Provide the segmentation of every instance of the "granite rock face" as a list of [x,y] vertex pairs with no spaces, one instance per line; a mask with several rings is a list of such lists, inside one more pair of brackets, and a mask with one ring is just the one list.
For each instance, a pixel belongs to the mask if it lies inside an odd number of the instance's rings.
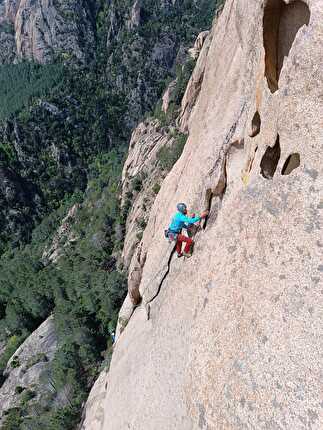
[[[139,253],[144,256],[140,288],[143,303],[135,311],[116,343],[110,370],[103,384],[105,395],[100,394],[100,416],[93,414],[86,424],[84,430],[116,430],[129,428],[133,430],[262,429],[321,429],[323,424],[321,375],[323,371],[322,241],[322,181],[323,103],[321,85],[323,78],[323,0],[285,2],[280,0],[227,0],[222,14],[214,26],[198,102],[190,120],[188,142],[181,157],[164,181],[152,208]],[[196,234],[193,257],[188,260],[172,258],[172,246],[163,237],[163,231],[167,226],[178,201],[185,201],[195,211],[209,207],[210,215],[202,230]],[[150,305],[150,317],[147,321],[147,305]]]
[[118,338],[132,316],[134,309],[141,301],[141,296],[139,288],[146,256],[142,252],[142,235],[149,218],[150,211],[162,184],[167,172],[161,168],[158,158],[159,151],[163,148],[169,148],[174,144],[175,140],[168,127],[162,128],[158,120],[152,119],[139,124],[132,135],[129,147],[128,157],[123,168],[122,181],[122,207],[129,207],[126,225],[126,232],[122,255],[122,263],[128,270],[128,295],[119,313],[118,323],[115,336]]
[[0,5],[0,43],[1,49],[0,60],[2,64],[20,59],[32,60],[41,63],[51,62],[55,57],[59,56],[66,60],[73,59],[82,62],[86,61],[91,55],[94,44],[94,35],[93,20],[90,2],[80,2],[73,0],[66,1],[40,0],[3,0]]
[[209,31],[204,31],[200,33],[196,40],[194,45],[189,51],[190,56],[194,59],[197,59],[203,47],[204,43],[207,38],[209,34]]
[[48,265],[52,263],[56,264],[60,258],[64,253],[65,249],[78,240],[78,237],[73,230],[73,226],[75,222],[76,215],[81,205],[76,204],[71,207],[66,216],[63,220],[54,237],[50,246],[45,249],[42,255],[42,260],[43,264]]
[[148,221],[150,210],[165,175],[158,163],[158,153],[161,148],[172,145],[174,140],[168,130],[160,126],[158,120],[149,120],[138,125],[132,135],[130,142],[128,156],[123,169],[122,180],[122,206],[128,204],[127,201],[131,195],[131,207],[127,218],[126,233],[123,253],[122,257],[125,265],[129,267],[132,257],[139,242],[138,235],[142,235],[143,227]]
[[165,114],[166,114],[169,109],[170,105],[173,100],[174,94],[176,87],[177,83],[177,79],[176,79],[172,81],[171,81],[162,97],[162,109]]
[[198,98],[203,80],[206,64],[208,53],[212,38],[212,35],[207,30],[199,35],[193,48],[194,54],[193,58],[197,59],[197,62],[181,103],[181,110],[177,121],[179,128],[183,133],[187,133],[189,129],[189,121],[194,107]]
[[130,17],[127,23],[127,25],[128,29],[132,30],[139,26],[142,20],[142,11],[141,4],[140,0],[136,0],[133,5],[130,13]]
[[[175,143],[175,137],[180,133],[187,134],[189,121],[198,99],[202,83],[207,55],[210,44],[209,30],[198,35],[194,46],[197,51],[197,62],[184,94],[177,120],[170,126],[163,126],[159,120],[155,119],[146,120],[138,125],[133,132],[131,137],[127,159],[124,165],[122,177],[122,206],[126,205],[130,194],[132,204],[127,218],[126,233],[122,258],[124,263],[127,268],[135,266],[131,258],[138,259],[134,256],[137,245],[140,249],[138,234],[140,237],[143,229],[138,221],[142,221],[144,225],[148,222],[150,211],[162,183],[167,173],[161,166],[159,162],[159,153],[162,148],[171,148]],[[162,97],[162,110],[166,115],[173,101],[173,94],[176,90],[177,79],[169,83]]]
[[34,393],[32,402],[36,402],[41,399],[45,402],[45,398],[53,395],[54,388],[51,384],[51,382],[47,375],[48,369],[57,349],[57,338],[55,330],[53,317],[49,317],[38,329],[33,332],[17,350],[8,362],[4,375],[6,379],[0,388],[0,427],[3,422],[5,411],[19,406],[23,394],[28,391]]

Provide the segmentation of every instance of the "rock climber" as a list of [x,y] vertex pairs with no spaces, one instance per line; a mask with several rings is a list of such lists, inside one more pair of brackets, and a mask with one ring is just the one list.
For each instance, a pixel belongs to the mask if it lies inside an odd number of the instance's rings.
[[[183,256],[188,258],[192,256],[192,251],[193,239],[182,234],[182,228],[188,228],[192,225],[200,221],[208,216],[209,212],[205,211],[199,216],[194,216],[196,214],[188,215],[187,207],[185,203],[179,203],[177,206],[177,212],[172,219],[171,223],[168,229],[165,233],[167,238],[171,241],[176,241],[176,251],[179,258]],[[185,243],[184,251],[182,253],[182,244]]]

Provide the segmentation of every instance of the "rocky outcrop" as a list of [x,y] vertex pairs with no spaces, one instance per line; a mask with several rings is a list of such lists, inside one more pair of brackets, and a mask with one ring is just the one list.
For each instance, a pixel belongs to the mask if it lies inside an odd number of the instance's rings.
[[[131,204],[127,218],[126,233],[122,257],[124,264],[128,269],[131,265],[131,260],[134,255],[136,247],[140,241],[144,227],[148,221],[150,210],[158,193],[163,180],[168,172],[162,169],[159,162],[161,148],[170,148],[174,145],[176,135],[181,131],[188,133],[188,122],[193,109],[197,102],[203,78],[207,55],[211,38],[206,39],[210,32],[206,31],[199,35],[194,46],[200,46],[200,55],[184,95],[177,122],[178,126],[163,126],[159,120],[153,119],[140,123],[133,132],[131,137],[127,159],[124,165],[122,176],[122,206],[124,207]],[[162,110],[166,115],[173,100],[173,95],[176,90],[177,80],[173,80],[167,87],[162,98]],[[207,40],[205,46],[202,50],[203,41]]]
[[[323,63],[321,57],[323,8],[322,0],[295,1],[288,4],[280,0],[260,1],[252,0],[227,0],[224,10],[214,27],[199,98],[190,120],[190,136],[182,156],[164,181],[152,208],[141,246],[141,253],[146,256],[139,288],[144,304],[135,310],[115,347],[99,419],[87,423],[86,430],[209,429],[271,428],[276,429],[320,429],[323,425],[321,385],[323,343],[321,293],[323,285],[322,242],[320,227],[322,220],[322,126],[323,106],[319,84],[323,78]],[[207,206],[210,210],[209,219],[195,238],[194,256],[188,260],[172,259],[172,248],[163,237],[163,229],[168,223],[178,201],[186,201],[193,210]],[[148,321],[144,305],[150,303],[150,317]]]
[[6,347],[6,343],[7,342],[3,341],[1,342],[0,343],[0,358],[1,356],[5,351]]
[[40,209],[41,198],[39,192],[35,186],[12,170],[4,167],[0,167],[0,229],[3,233],[3,237],[11,235],[13,243],[17,245],[22,237],[26,236],[28,231],[33,223],[38,217],[40,213],[39,207]]
[[[182,6],[177,2],[160,0],[152,2],[132,1],[128,5],[112,0],[108,10],[107,25],[107,41],[108,69],[115,78],[112,83],[113,88],[123,95],[127,101],[126,123],[129,128],[134,129],[147,112],[153,109],[160,97],[160,83],[169,76],[174,76],[175,66],[180,63],[182,59],[180,54],[184,51],[182,35],[170,29],[180,21],[187,22],[193,12],[191,7]],[[153,29],[160,25],[160,31],[156,32]],[[198,9],[198,5],[194,5],[193,9]]]
[[79,208],[79,204],[75,204],[68,212],[66,216],[63,220],[51,243],[50,247],[46,248],[43,253],[42,258],[43,264],[47,265],[53,263],[57,263],[59,259],[64,253],[65,249],[68,247],[78,239],[78,237],[75,233],[72,228],[75,221],[77,212]]
[[192,59],[196,60],[198,58],[201,51],[203,47],[205,41],[209,35],[209,31],[202,31],[198,36],[193,47],[188,50],[189,53],[192,58]]
[[[81,3],[77,1],[60,1],[56,2],[45,0],[36,1],[30,0],[6,0],[1,4],[0,33],[1,51],[6,50],[6,57],[2,51],[0,58],[1,62],[11,62],[16,58],[32,60],[41,63],[51,62],[56,57],[60,57],[64,60],[76,60],[84,63],[93,52],[94,40],[94,32],[90,6],[87,2]],[[15,44],[12,43],[15,38]]]
[[200,92],[207,60],[209,48],[211,43],[212,37],[211,33],[205,31],[199,35],[194,46],[194,58],[198,58],[197,62],[192,75],[185,92],[181,105],[181,110],[177,121],[179,128],[183,133],[187,133],[189,129],[189,120],[193,110],[194,106],[195,106]]
[[133,30],[140,25],[140,24],[142,20],[142,9],[140,0],[136,0],[133,5],[130,13],[130,17],[127,23],[127,26],[129,30]]
[[105,395],[108,375],[107,371],[102,371],[92,388],[90,395],[87,401],[87,406],[84,411],[84,415],[78,429],[79,430],[91,429],[100,428],[102,422],[104,418],[105,412],[103,406]]
[[0,8],[1,14],[1,20],[7,20],[13,23],[14,23],[17,12],[21,2],[21,0],[2,0],[1,3],[1,10]]
[[20,405],[22,398],[26,397],[26,393],[29,393],[28,399],[33,405],[40,401],[44,402],[46,397],[49,401],[53,401],[55,397],[55,390],[49,377],[48,371],[57,348],[57,338],[55,332],[53,317],[49,317],[18,349],[11,358],[8,363],[4,374],[5,380],[0,389],[0,427],[5,419],[5,412]]
[[0,64],[10,64],[14,62],[16,58],[15,38],[14,35],[13,26],[9,23],[0,24],[0,48],[1,46],[0,55]]
[[173,100],[173,98],[177,83],[177,81],[176,79],[170,83],[167,88],[162,98],[162,109],[165,114],[166,114],[169,108],[171,103]]
[[149,120],[138,125],[132,135],[130,142],[128,156],[123,169],[122,178],[122,206],[131,205],[127,219],[126,228],[126,234],[122,256],[125,266],[129,267],[136,248],[141,239],[143,231],[148,220],[151,207],[158,193],[165,174],[158,165],[158,154],[161,148],[172,145],[174,141],[167,127],[161,127],[159,120]]

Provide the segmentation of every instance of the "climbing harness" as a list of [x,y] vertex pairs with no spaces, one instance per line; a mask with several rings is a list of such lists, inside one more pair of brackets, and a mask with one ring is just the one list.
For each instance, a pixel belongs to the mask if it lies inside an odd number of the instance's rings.
[[176,241],[177,241],[178,233],[174,232],[169,229],[168,229],[164,231],[165,237],[167,240],[168,238],[169,243]]

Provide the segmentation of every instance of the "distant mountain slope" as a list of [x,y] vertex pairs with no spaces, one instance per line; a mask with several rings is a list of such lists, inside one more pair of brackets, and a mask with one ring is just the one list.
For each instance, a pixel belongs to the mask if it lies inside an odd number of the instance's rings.
[[[87,181],[87,169],[89,164],[98,153],[105,152],[117,147],[124,152],[132,129],[145,114],[153,109],[168,81],[176,75],[176,67],[185,62],[187,48],[194,40],[199,31],[210,25],[217,2],[204,2],[197,4],[189,0],[184,7],[180,2],[149,1],[135,2],[102,1],[64,2],[13,2],[8,0],[1,3],[2,22],[0,30],[7,35],[11,24],[19,17],[27,22],[23,26],[23,38],[32,39],[38,54],[32,54],[29,42],[18,42],[19,36],[16,23],[15,41],[22,46],[14,60],[28,59],[46,64],[37,68],[26,64],[19,65],[20,78],[13,73],[12,66],[0,66],[0,81],[8,88],[0,101],[0,112],[2,116],[0,127],[0,168],[13,192],[12,197],[4,191],[0,192],[2,221],[8,229],[0,228],[0,250],[10,244],[16,246],[29,240],[32,228],[44,215],[57,208],[62,199],[77,190],[84,191]],[[27,202],[17,198],[16,182],[10,181],[7,171],[13,171],[20,183],[28,183],[38,197]],[[47,40],[46,44],[38,40],[39,34]],[[6,40],[2,46],[0,36],[0,48],[6,49]],[[21,96],[14,90],[22,87]],[[38,25],[45,25],[44,29],[38,31]],[[60,44],[68,48],[64,53]],[[14,61],[9,54],[6,61]],[[55,67],[47,63],[55,61]]]

